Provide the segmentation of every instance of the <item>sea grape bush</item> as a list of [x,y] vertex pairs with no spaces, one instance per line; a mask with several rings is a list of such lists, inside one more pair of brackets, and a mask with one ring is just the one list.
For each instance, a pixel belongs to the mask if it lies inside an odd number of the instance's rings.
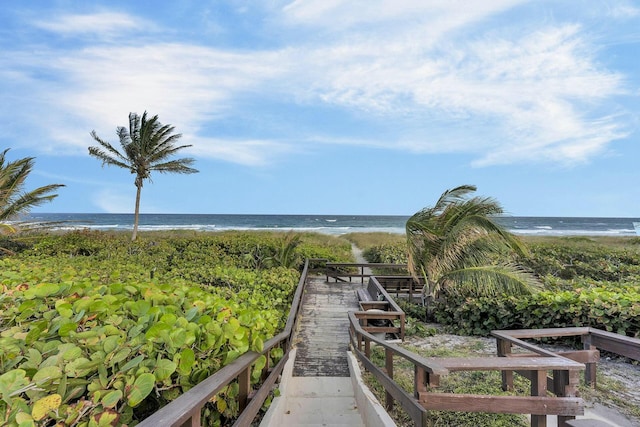
[[408,256],[406,242],[399,242],[395,243],[373,246],[368,248],[363,251],[363,256],[368,262],[375,263],[386,263],[407,264]]
[[[256,292],[241,290],[237,298],[178,279],[169,282],[118,278],[112,281],[86,275],[80,270],[65,269],[68,279],[55,282],[41,280],[25,281],[12,260],[3,260],[2,265],[3,298],[0,302],[2,331],[0,335],[0,413],[5,415],[2,425],[34,425],[30,422],[55,421],[64,424],[109,425],[130,424],[160,407],[248,350],[261,351],[263,342],[275,334],[283,323],[282,304],[272,304],[273,297],[263,285]],[[226,407],[218,416],[233,416],[233,398],[217,407]],[[55,401],[45,413],[38,412],[38,401]],[[35,265],[36,269],[45,272],[56,267],[52,265]],[[293,289],[295,278],[290,275],[285,278]]]
[[469,335],[486,335],[493,329],[539,328],[588,326],[636,337],[640,336],[640,287],[631,285],[623,286],[609,285],[586,289],[580,288],[563,291],[545,291],[529,296],[506,296],[490,298],[467,298],[462,301],[454,301],[453,296],[439,301],[436,317],[437,321],[448,325],[459,333]]
[[[436,321],[447,325],[453,330],[462,334],[485,335],[494,329],[559,327],[570,326],[591,326],[632,336],[640,336],[640,249],[635,239],[614,245],[587,238],[558,238],[548,241],[526,241],[531,254],[516,261],[536,274],[545,285],[545,291],[529,296],[498,296],[490,298],[463,298],[450,295],[437,302],[435,309]],[[386,262],[390,260],[406,263],[406,259],[392,255],[402,253],[402,244],[374,246],[367,253],[367,259],[372,262]]]
[[[0,424],[11,426],[77,425],[88,426],[133,425],[248,350],[261,351],[264,342],[281,330],[288,314],[291,298],[299,277],[298,270],[284,267],[244,268],[243,251],[258,245],[276,250],[282,247],[282,235],[206,235],[190,237],[142,236],[135,242],[127,242],[126,236],[93,232],[77,232],[36,239],[21,255],[0,259]],[[220,425],[237,415],[237,384],[230,384],[208,404],[203,414],[209,425]],[[256,383],[267,358],[261,357],[256,363],[252,379]],[[270,352],[271,365],[282,356],[282,350]],[[305,243],[312,252],[313,242]]]

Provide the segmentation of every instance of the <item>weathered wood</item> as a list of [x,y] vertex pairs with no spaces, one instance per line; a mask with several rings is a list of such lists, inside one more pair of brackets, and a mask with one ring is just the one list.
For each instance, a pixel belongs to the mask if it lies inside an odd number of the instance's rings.
[[520,357],[516,358],[506,357],[467,357],[437,358],[427,358],[437,363],[451,372],[460,371],[511,370],[524,370],[537,371],[558,369],[569,370],[576,370],[580,371],[584,369],[584,365],[569,359],[557,357]]
[[[597,350],[579,350],[575,351],[563,351],[555,353],[560,356],[564,357],[583,364],[590,363],[594,363],[600,361],[600,352]],[[508,357],[517,358],[526,357],[531,357],[536,355],[533,353],[510,353],[505,356]]]
[[355,311],[359,309],[353,286],[339,286],[331,285],[320,278],[309,279],[303,298],[299,318],[299,327],[295,338],[297,350],[296,358],[294,363],[293,376],[325,376],[348,377],[349,373],[347,355],[349,340],[349,323],[346,311]]
[[640,339],[629,337],[622,335],[596,329],[590,327],[591,344],[599,349],[605,350],[611,352],[636,360],[640,360]]
[[514,338],[536,338],[559,337],[578,336],[588,334],[590,329],[589,327],[568,327],[566,328],[552,328],[530,329],[501,330],[497,332],[505,333]]
[[443,410],[473,412],[500,413],[519,413],[523,414],[532,413],[543,415],[556,415],[560,414],[569,416],[584,415],[583,402],[581,398],[571,397],[563,398],[539,396],[498,396],[465,394],[420,392],[419,399],[421,405],[428,410]]

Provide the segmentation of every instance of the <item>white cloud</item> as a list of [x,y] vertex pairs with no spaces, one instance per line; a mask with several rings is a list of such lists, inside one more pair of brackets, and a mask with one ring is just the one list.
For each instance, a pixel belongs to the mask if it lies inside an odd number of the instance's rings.
[[[106,140],[115,140],[115,126],[126,124],[129,111],[149,111],[184,134],[183,143],[194,145],[190,153],[252,166],[267,164],[295,149],[288,141],[323,141],[330,143],[362,144],[366,137],[342,137],[319,128],[302,133],[293,122],[288,130],[299,134],[262,138],[240,134],[233,138],[213,138],[207,135],[219,119],[240,115],[238,99],[254,94],[298,108],[300,104],[335,107],[361,118],[365,126],[370,116],[396,128],[397,138],[383,142],[374,137],[367,144],[421,152],[469,152],[477,156],[476,165],[530,161],[583,162],[605,149],[611,141],[624,136],[619,116],[604,111],[612,97],[624,92],[622,75],[605,69],[596,59],[597,47],[583,34],[587,33],[579,24],[518,25],[484,29],[478,24],[525,1],[513,0],[468,3],[412,0],[403,3],[384,1],[297,0],[283,8],[281,18],[290,25],[309,30],[320,27],[333,35],[322,41],[305,33],[280,50],[235,51],[195,44],[145,41],[92,44],[85,48],[8,52],[0,62],[3,76],[11,79],[15,93],[25,91],[28,97],[15,97],[17,115],[25,115],[28,123],[41,128],[48,138],[50,151],[84,151],[91,141],[87,133],[94,128]],[[78,34],[89,32],[124,35],[140,29],[137,16],[105,12],[92,15],[59,16],[50,22],[37,22],[38,26],[57,33]],[[148,30],[154,25],[142,20],[142,27]]]
[[78,35],[91,33],[96,34],[113,36],[125,32],[137,30],[149,29],[155,27],[144,19],[123,13],[111,12],[101,12],[90,14],[68,14],[55,16],[47,20],[40,20],[33,23],[34,26],[56,33],[66,35]]
[[127,193],[108,188],[97,191],[97,192],[91,195],[91,202],[101,211],[107,213],[123,213],[132,211],[134,204],[135,191],[131,191]]
[[193,137],[187,137],[184,139],[188,139],[194,146],[184,152],[199,157],[214,158],[226,161],[242,164],[248,166],[265,166],[275,161],[284,155],[294,151],[290,145],[275,141],[265,140],[240,140]]

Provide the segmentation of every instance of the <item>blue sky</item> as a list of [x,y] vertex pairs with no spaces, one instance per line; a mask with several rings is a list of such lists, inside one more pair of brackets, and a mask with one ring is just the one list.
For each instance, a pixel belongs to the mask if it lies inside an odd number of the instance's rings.
[[133,212],[135,191],[132,176],[124,169],[104,168],[87,153],[91,131],[117,145],[116,127],[127,125],[129,112],[156,114],[183,135],[180,143],[193,145],[182,154],[196,159],[196,175],[157,175],[142,189],[142,213],[375,214],[409,215],[434,202],[443,190],[463,184],[475,184],[479,194],[496,198],[510,215],[640,217],[640,53],[640,2],[619,1],[537,1],[509,0],[475,1],[395,0],[143,1],[3,0],[0,12],[0,147],[11,148],[8,158],[35,156],[37,161],[28,188],[54,183],[66,184],[54,202],[37,208],[35,212]]

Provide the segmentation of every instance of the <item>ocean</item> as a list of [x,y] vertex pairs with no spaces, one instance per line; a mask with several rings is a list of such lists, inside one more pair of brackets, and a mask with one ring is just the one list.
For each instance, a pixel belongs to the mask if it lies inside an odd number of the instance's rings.
[[[351,215],[253,215],[231,214],[140,214],[139,231],[178,230],[215,231],[236,230],[274,230],[307,232],[316,232],[334,235],[339,235],[354,232],[373,232],[404,233],[407,216]],[[640,218],[553,217],[531,217],[503,216],[496,219],[499,223],[515,234],[549,236],[636,236],[633,222],[640,222]],[[133,214],[81,213],[33,213],[24,220],[40,222],[49,221],[62,222],[57,228],[61,229],[132,230]]]

